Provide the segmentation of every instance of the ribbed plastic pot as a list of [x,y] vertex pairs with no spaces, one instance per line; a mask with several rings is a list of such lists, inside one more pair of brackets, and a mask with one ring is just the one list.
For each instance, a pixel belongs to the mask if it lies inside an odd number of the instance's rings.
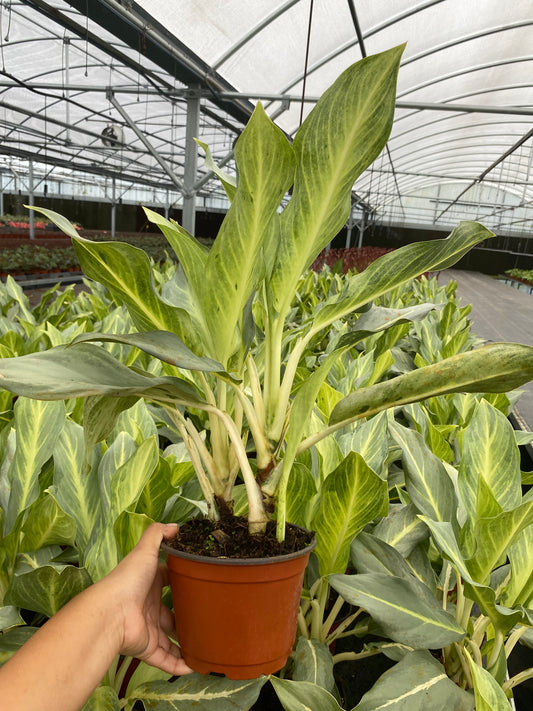
[[183,658],[193,670],[205,674],[212,672],[222,673],[231,679],[248,679],[276,672],[284,666],[294,644],[304,571],[316,542],[297,552],[272,558],[242,559],[207,558],[178,551],[163,543],[162,547],[166,554],[175,613],[177,635]]

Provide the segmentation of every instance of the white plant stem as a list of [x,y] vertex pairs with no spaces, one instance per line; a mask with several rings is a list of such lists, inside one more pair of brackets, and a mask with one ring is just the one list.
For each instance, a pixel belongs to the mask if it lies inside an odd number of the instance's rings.
[[251,535],[262,534],[265,532],[268,518],[264,509],[260,488],[257,483],[249,462],[239,433],[234,422],[227,413],[217,408],[210,407],[208,411],[212,411],[223,423],[230,439],[234,446],[246,489],[249,507],[248,521],[249,523],[249,531]]
[[255,444],[257,467],[259,470],[267,468],[270,464],[272,459],[272,452],[268,442],[264,434],[264,430],[258,417],[255,409],[253,405],[239,387],[235,385],[234,388],[235,393],[247,419],[251,434]]
[[251,353],[248,353],[246,357],[246,367],[249,378],[254,408],[260,429],[263,431],[265,430],[265,407],[261,388],[261,384],[255,361]]
[[507,659],[508,659],[515,646],[518,642],[522,635],[529,629],[525,626],[519,626],[511,633],[505,644],[505,654]]

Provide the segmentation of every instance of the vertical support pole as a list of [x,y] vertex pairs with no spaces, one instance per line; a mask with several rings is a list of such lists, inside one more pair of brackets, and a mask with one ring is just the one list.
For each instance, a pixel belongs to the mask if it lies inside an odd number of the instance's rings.
[[[28,203],[31,208],[34,204],[34,191],[33,168],[33,161],[29,159],[28,176]],[[29,234],[31,240],[35,239],[34,213],[33,209],[29,209]]]
[[66,112],[65,121],[67,125],[65,138],[67,143],[70,143],[71,139],[70,130],[70,107],[69,96],[70,92],[69,88],[70,80],[70,56],[69,52],[70,44],[70,38],[65,36],[63,39],[64,47],[65,77],[65,112]]
[[196,198],[194,187],[196,181],[198,148],[194,140],[198,136],[199,130],[200,102],[200,92],[199,87],[191,85],[187,97],[187,109],[184,176],[183,211],[183,227],[193,235],[195,234]]
[[166,193],[166,199],[165,203],[164,212],[165,219],[169,220],[169,211],[170,207],[169,196],[169,191],[167,188]]
[[116,181],[115,177],[112,177],[112,186],[111,209],[111,239],[115,241],[116,227]]
[[350,209],[350,213],[346,224],[347,230],[346,240],[345,244],[345,248],[348,249],[350,248],[352,231],[354,226],[354,206],[352,202]]
[[358,248],[361,248],[363,244],[363,238],[365,229],[366,215],[366,211],[364,207],[362,209],[362,213],[361,220],[359,224],[359,231]]

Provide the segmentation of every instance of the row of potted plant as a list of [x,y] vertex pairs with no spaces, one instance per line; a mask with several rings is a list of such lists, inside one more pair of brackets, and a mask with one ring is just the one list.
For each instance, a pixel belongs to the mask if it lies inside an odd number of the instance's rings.
[[515,269],[506,270],[505,274],[510,277],[514,279],[522,282],[528,285],[533,286],[533,270],[514,268]]
[[[42,481],[58,519],[76,521],[69,534],[79,565],[56,550],[48,560],[47,591],[62,574],[60,590],[76,590],[110,570],[153,516],[180,521],[183,509],[204,511],[209,526],[198,565],[216,570],[246,569],[227,549],[235,516],[246,515],[254,553],[273,527],[282,547],[299,523],[315,532],[316,548],[305,571],[303,604],[298,612],[298,590],[286,605],[300,634],[291,670],[270,680],[284,708],[338,708],[330,646],[337,639],[375,632],[384,640],[363,650],[363,655],[389,653],[397,662],[356,707],[365,710],[422,698],[426,708],[508,708],[507,696],[523,677],[505,680],[507,654],[531,626],[529,535],[533,521],[533,501],[522,494],[516,437],[501,410],[509,404],[504,394],[533,377],[533,349],[519,344],[490,344],[475,349],[466,322],[467,311],[450,302],[436,309],[436,295],[423,279],[413,290],[431,300],[413,300],[405,285],[418,275],[452,266],[468,249],[492,235],[478,223],[461,223],[447,239],[409,245],[381,257],[361,273],[317,283],[321,299],[307,291],[295,298],[302,274],[347,220],[353,181],[383,149],[391,127],[400,47],[352,65],[326,92],[290,144],[258,105],[235,147],[239,183],[218,171],[232,205],[209,252],[177,224],[147,210],[148,218],[160,227],[180,262],[171,277],[155,270],[144,252],[124,243],[97,243],[81,238],[64,217],[42,211],[71,237],[84,273],[107,288],[126,321],[104,321],[99,332],[45,327],[51,348],[1,360],[2,387],[20,396],[15,405],[16,427],[42,427],[9,467],[10,493],[4,494],[4,588],[19,584],[16,567],[30,508],[40,497]],[[211,706],[230,695],[234,707],[249,708],[267,679],[292,652],[286,640],[262,660],[263,636],[245,651],[244,639],[228,631],[229,620],[249,635],[267,630],[262,606],[251,623],[225,593],[204,599],[198,620],[186,622],[203,633],[180,639],[185,659],[201,672],[223,671],[238,682],[202,674],[176,682],[154,681],[136,688],[126,705],[138,699],[161,709],[189,697]],[[218,657],[215,642],[203,650],[189,646],[211,633],[226,641],[225,655]],[[126,667],[122,663],[97,694],[112,699]],[[170,550],[169,564],[187,576],[191,556]],[[176,449],[159,456],[156,435],[164,433]],[[303,548],[280,558],[281,564],[310,553],[306,539]],[[195,479],[184,482],[174,464],[185,464]],[[6,448],[27,440],[7,433]],[[11,591],[4,602],[28,608]],[[280,213],[278,204],[292,186],[291,199]],[[266,571],[274,561],[267,556],[255,562]],[[222,556],[210,555],[221,536]],[[219,602],[224,596],[231,602],[222,614]],[[14,332],[4,346],[20,344]],[[427,650],[441,648],[440,661]],[[28,577],[18,591],[31,590]]]

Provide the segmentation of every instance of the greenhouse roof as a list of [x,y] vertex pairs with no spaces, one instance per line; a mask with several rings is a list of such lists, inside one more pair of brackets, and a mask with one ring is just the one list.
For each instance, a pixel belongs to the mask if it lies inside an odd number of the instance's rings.
[[[232,147],[256,101],[261,100],[270,116],[291,137],[320,94],[347,66],[365,56],[407,41],[399,76],[395,124],[386,150],[354,185],[354,204],[385,221],[446,227],[458,219],[475,217],[491,227],[526,234],[531,231],[533,190],[530,184],[533,150],[533,8],[530,0],[466,2],[462,0],[391,1],[379,0],[224,0],[182,0],[173,3],[166,0],[15,0],[0,3],[1,38],[0,115],[4,170],[26,171],[29,159],[53,169],[53,175],[96,174],[128,183],[167,190],[170,201],[192,200],[192,194],[211,197],[213,206],[220,193],[191,140],[194,134],[210,145],[216,160],[231,163]],[[47,173],[41,169],[39,185],[46,183]]]

